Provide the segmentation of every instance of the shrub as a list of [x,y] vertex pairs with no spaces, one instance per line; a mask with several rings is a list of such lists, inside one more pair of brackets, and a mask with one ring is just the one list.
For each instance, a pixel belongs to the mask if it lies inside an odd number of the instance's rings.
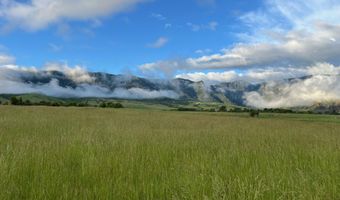
[[16,97],[12,96],[14,97],[11,97],[10,101],[12,105],[20,105],[20,100]]
[[108,107],[106,106],[108,105],[104,102],[101,102],[99,105],[99,107],[104,108]]
[[250,116],[253,117],[259,117],[260,112],[257,110],[251,110],[250,112]]
[[32,105],[31,101],[29,100],[25,100],[24,105],[29,105],[27,106]]
[[197,111],[197,109],[193,108],[187,108],[181,107],[176,110],[181,111]]
[[226,112],[227,110],[226,106],[221,106],[218,111],[221,112]]

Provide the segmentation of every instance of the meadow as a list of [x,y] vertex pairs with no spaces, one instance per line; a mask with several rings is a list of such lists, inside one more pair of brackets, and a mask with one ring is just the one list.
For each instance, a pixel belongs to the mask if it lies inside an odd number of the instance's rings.
[[134,109],[122,109],[35,107],[0,106],[0,199],[161,199],[229,199],[233,200],[262,199],[318,199],[327,200],[340,199],[340,116],[332,116],[267,114],[257,118],[251,118],[244,114],[184,112]]

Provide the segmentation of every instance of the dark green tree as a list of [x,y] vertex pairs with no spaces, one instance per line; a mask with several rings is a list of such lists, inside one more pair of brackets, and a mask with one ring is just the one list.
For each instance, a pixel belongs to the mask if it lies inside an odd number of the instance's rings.
[[104,108],[108,107],[106,106],[108,105],[104,102],[101,102],[99,105],[99,107]]
[[221,112],[226,112],[227,110],[226,105],[225,107],[224,105],[220,107],[218,111]]
[[253,117],[259,117],[260,113],[259,110],[251,110],[250,112],[250,116]]
[[17,97],[13,96],[14,97],[11,97],[10,101],[12,105],[19,105],[19,99]]

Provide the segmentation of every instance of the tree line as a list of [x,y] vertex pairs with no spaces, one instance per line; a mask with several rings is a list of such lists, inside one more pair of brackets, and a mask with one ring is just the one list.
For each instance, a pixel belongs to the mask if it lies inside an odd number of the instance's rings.
[[97,105],[92,105],[87,102],[65,102],[45,101],[44,100],[37,102],[33,102],[29,100],[23,100],[22,97],[16,97],[14,96],[10,98],[9,102],[4,102],[3,104],[0,100],[0,104],[7,105],[9,104],[19,106],[44,106],[63,107],[92,107],[111,108],[124,108],[124,107],[121,103],[117,102],[107,102],[103,101],[101,102]]
[[267,108],[261,109],[245,108],[239,107],[229,108],[229,109],[225,106],[223,105],[218,108],[202,109],[204,108],[181,107],[177,108],[177,112],[178,111],[196,112],[194,111],[203,112],[221,112],[242,113],[248,113],[252,117],[259,117],[260,113],[271,113],[292,114],[322,114],[339,115],[340,113],[339,113],[335,110],[326,111],[321,113],[322,112],[316,112],[311,110],[309,111],[302,111],[289,109],[281,108]]

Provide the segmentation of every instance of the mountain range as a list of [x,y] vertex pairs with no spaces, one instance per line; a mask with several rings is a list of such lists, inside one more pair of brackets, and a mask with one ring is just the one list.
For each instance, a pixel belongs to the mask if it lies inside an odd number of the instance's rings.
[[[67,73],[60,71],[40,71],[38,72],[28,72],[16,74],[9,79],[13,82],[20,83],[21,87],[18,93],[40,93],[49,96],[68,98],[75,98],[94,97],[105,98],[128,99],[151,99],[155,100],[160,99],[172,99],[184,101],[203,102],[216,102],[239,106],[252,106],[252,99],[248,96],[258,96],[267,100],[276,101],[281,94],[288,86],[305,81],[313,81],[314,76],[309,76],[280,80],[273,85],[273,82],[267,82],[253,83],[242,80],[227,82],[223,82],[207,83],[203,81],[196,82],[189,80],[180,78],[168,80],[150,79],[129,75],[116,75],[105,73],[97,73],[87,72],[83,74],[71,73]],[[275,106],[278,107],[312,107],[316,109],[332,107],[330,108],[340,111],[340,104],[336,101],[327,102],[315,101],[309,105],[289,106]],[[270,93],[269,97],[263,97],[259,95]],[[268,108],[275,107],[268,104]],[[267,108],[265,104],[262,108]],[[270,87],[270,92],[267,91]]]
[[[127,75],[116,75],[105,73],[88,73],[91,81],[78,81],[64,73],[59,71],[48,71],[32,74],[19,76],[20,81],[26,84],[37,88],[41,86],[49,84],[54,81],[59,87],[64,88],[73,89],[78,91],[82,89],[85,91],[88,87],[97,87],[100,92],[99,97],[113,97],[125,99],[148,99],[167,98],[181,100],[185,100],[205,102],[214,102],[229,103],[242,106],[246,104],[243,97],[246,92],[257,91],[260,89],[262,84],[254,84],[244,81],[236,81],[223,83],[207,84],[202,81],[196,82],[189,80],[180,78],[169,80],[150,79]],[[145,96],[136,94],[135,97],[133,91],[143,91]],[[119,90],[123,93],[126,91],[130,91],[131,96],[124,94],[119,94]],[[152,93],[157,91],[157,95],[147,95],[147,93]],[[73,95],[69,93],[69,97],[77,97],[76,93]],[[95,97],[95,95],[93,96],[89,95],[88,97]],[[56,96],[60,96],[58,93]]]

